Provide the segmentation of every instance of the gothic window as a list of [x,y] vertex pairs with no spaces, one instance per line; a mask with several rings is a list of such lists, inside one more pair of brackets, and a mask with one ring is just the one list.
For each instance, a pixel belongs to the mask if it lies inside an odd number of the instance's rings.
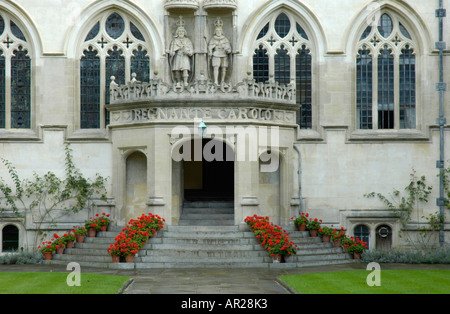
[[377,27],[368,26],[361,36],[356,59],[356,116],[358,129],[416,129],[416,61],[414,43],[410,34],[403,24],[399,21],[398,17],[384,12],[379,19]]
[[2,12],[0,15],[0,128],[25,129],[31,128],[31,68],[30,47],[24,34],[20,28],[7,14]]
[[132,73],[136,73],[136,79],[145,82],[150,81],[150,59],[148,45],[144,36],[137,26],[125,15],[110,11],[102,16],[90,29],[81,48],[82,53],[80,59],[80,129],[97,129],[106,127],[109,123],[109,115],[105,107],[109,102],[109,88],[111,81],[111,76],[115,76],[115,83],[124,84],[131,79]]
[[253,58],[253,76],[256,82],[266,82],[271,80],[275,80],[281,84],[289,84],[295,81],[297,96],[297,104],[301,106],[297,114],[297,123],[304,129],[312,129],[312,65],[311,44],[307,35],[300,23],[288,14],[281,12],[273,15],[270,20],[261,30],[257,36]]

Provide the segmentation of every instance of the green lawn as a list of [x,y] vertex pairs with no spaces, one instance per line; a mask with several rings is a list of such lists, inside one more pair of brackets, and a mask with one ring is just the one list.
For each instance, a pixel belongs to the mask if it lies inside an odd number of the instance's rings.
[[66,279],[70,273],[58,272],[52,272],[48,273],[40,272],[0,272],[0,294],[117,294],[129,278],[126,276],[119,276],[92,274],[87,274],[81,273],[80,278],[80,282],[81,286],[68,286]]
[[346,271],[321,273],[299,274],[282,276],[279,278],[300,294],[450,294],[450,270],[381,270],[380,275],[380,280],[381,286],[375,286],[371,287],[367,284],[366,280],[371,271],[363,270],[359,271]]

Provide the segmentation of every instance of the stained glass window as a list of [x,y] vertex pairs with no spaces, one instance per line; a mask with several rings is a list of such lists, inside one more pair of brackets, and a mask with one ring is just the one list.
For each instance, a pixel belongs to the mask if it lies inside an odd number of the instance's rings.
[[31,89],[31,83],[32,79],[31,75],[32,65],[31,57],[29,53],[30,47],[24,34],[18,25],[6,14],[0,15],[0,33],[3,39],[0,43],[0,128],[5,128],[26,129],[31,127],[31,104],[32,100]]
[[93,39],[98,35],[100,28],[100,24],[98,21],[93,28],[90,31],[86,37],[85,41],[88,41]]
[[5,113],[6,105],[6,101],[5,96],[6,98],[5,92],[6,88],[5,83],[5,59],[1,50],[0,53],[0,128],[5,128],[5,117],[6,111]]
[[288,33],[289,33],[291,28],[291,24],[289,19],[287,15],[283,13],[281,13],[277,18],[275,22],[275,29],[278,35],[282,38],[286,37]]
[[255,54],[253,58],[253,74],[254,78],[258,83],[261,82],[263,83],[268,81],[269,79],[269,58],[267,54],[267,51],[262,47],[264,46],[260,46],[255,52]]
[[137,48],[138,49],[133,51],[133,54],[131,58],[131,73],[135,73],[136,75],[136,79],[140,81],[148,82],[150,79],[150,60],[148,56],[147,55],[147,51],[140,46]]
[[139,81],[146,82],[150,81],[150,61],[149,50],[146,46],[144,35],[135,23],[131,21],[127,15],[123,15],[116,12],[106,12],[92,27],[86,37],[82,48],[83,54],[80,58],[80,111],[81,116],[80,123],[80,128],[105,128],[109,123],[109,112],[106,107],[110,102],[110,89],[111,77],[115,76],[115,84],[124,84],[131,79],[132,73],[136,73],[136,77]]
[[394,57],[391,53],[387,46],[383,46],[385,47],[380,51],[380,55],[378,58],[378,129],[394,129]]
[[115,13],[112,13],[108,18],[106,22],[106,31],[109,36],[114,39],[116,39],[120,37],[123,33],[125,29],[125,23],[123,19],[119,14]]
[[289,84],[290,82],[290,56],[288,56],[287,51],[284,47],[283,45],[282,45],[275,56],[275,70],[274,68],[275,74],[275,81],[279,82],[281,84]]
[[[125,59],[122,50],[118,49],[118,47],[114,45],[113,49],[108,51],[108,55],[106,58],[105,69],[106,67],[106,73],[105,80],[106,78],[105,86],[109,88],[105,89],[105,103],[108,104],[110,103],[110,94],[109,87],[111,82],[111,76],[115,76],[115,82],[120,85],[125,84]],[[106,111],[106,125],[110,124],[109,123],[109,113],[110,112]]]
[[272,16],[270,21],[261,30],[256,38],[255,53],[253,57],[253,76],[256,82],[267,82],[271,76],[280,84],[288,84],[296,82],[296,96],[297,104],[301,107],[297,114],[297,122],[303,130],[313,128],[312,121],[312,54],[310,48],[309,36],[300,23],[286,13],[282,12]]
[[399,66],[400,88],[400,129],[408,129],[415,128],[416,122],[416,115],[415,111],[416,101],[416,90],[415,67],[415,58],[413,50],[408,46],[401,50],[403,51],[399,58]]
[[382,37],[383,36],[385,38],[389,37],[393,30],[393,23],[391,18],[387,14],[383,14],[380,19],[380,22],[378,26],[378,29]]
[[357,114],[358,128],[363,129],[372,129],[372,77],[373,73],[372,68],[372,58],[370,55],[370,50],[364,45],[357,56]]
[[[416,127],[416,61],[413,41],[411,35],[396,15],[389,13],[383,13],[378,22],[378,27],[367,27],[361,37],[359,50],[356,56],[356,96],[357,128],[362,129],[412,129]],[[376,104],[373,99],[377,99]]]
[[81,128],[100,128],[100,59],[98,56],[98,52],[89,47],[89,49],[84,51],[84,55],[81,59],[80,66],[80,76],[81,80],[80,84],[81,92]]
[[297,123],[304,128],[308,129],[312,128],[312,63],[312,59],[310,51],[307,47],[303,45],[296,56],[296,82],[297,104],[301,104],[301,108],[297,116]]
[[20,46],[19,49],[14,51],[14,55],[11,59],[11,128],[30,128],[31,124],[30,118],[31,94],[31,61],[27,54],[28,52]]

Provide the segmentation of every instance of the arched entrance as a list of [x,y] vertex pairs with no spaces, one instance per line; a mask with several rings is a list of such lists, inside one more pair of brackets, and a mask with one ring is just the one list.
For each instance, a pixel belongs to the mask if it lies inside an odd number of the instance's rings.
[[[224,142],[213,139],[197,139],[191,141],[191,160],[183,160],[184,186],[184,201],[234,201],[234,150]],[[197,152],[201,147],[201,156]]]

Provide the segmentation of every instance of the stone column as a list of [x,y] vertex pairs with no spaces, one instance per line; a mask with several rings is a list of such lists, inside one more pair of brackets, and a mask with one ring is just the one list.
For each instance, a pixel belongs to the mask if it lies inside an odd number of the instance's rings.
[[194,79],[199,79],[203,75],[208,79],[208,72],[207,49],[206,33],[207,23],[207,14],[203,8],[199,8],[195,13],[195,34],[193,34],[193,40],[195,52],[195,73]]
[[[247,216],[251,216],[258,213],[259,207],[258,193],[259,187],[259,167],[257,147],[257,142],[252,137],[242,133],[239,135],[235,133],[235,215],[235,223],[238,224],[242,223]],[[256,147],[251,147],[252,143]],[[256,150],[252,152],[253,148]],[[241,133],[238,130],[237,133]]]
[[166,220],[170,225],[171,219],[171,202],[172,184],[171,180],[172,176],[172,167],[171,150],[169,138],[165,133],[168,133],[163,129],[154,128],[156,129],[150,132],[152,144],[152,148],[148,153],[147,179],[148,185],[148,202],[147,200],[148,211],[154,214],[157,214],[166,219]]

